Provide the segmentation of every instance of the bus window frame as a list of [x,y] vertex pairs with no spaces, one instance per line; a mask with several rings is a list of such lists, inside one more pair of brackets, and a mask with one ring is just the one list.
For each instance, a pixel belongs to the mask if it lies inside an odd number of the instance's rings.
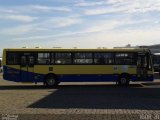
[[[19,56],[19,60],[18,64],[8,64],[8,60],[7,61],[6,59],[6,64],[9,65],[18,65],[22,64],[20,62],[20,56],[21,56],[25,53],[30,53],[31,56],[34,56],[34,65],[136,65],[137,61],[137,57],[138,53],[136,52],[124,52],[126,51],[122,52],[116,51],[112,52],[114,51],[111,52],[107,51],[108,52],[102,51],[90,51],[92,52],[88,51],[6,51],[6,56],[7,60],[8,58],[8,53],[16,53],[20,54],[17,56]],[[115,54],[117,53],[131,53],[136,54],[134,55],[135,57],[136,58],[132,57],[135,59],[132,59],[136,62],[132,64],[116,64],[116,58]],[[105,64],[99,64],[95,63],[94,58],[95,60],[95,53],[112,53],[113,55],[113,62],[110,64],[103,63]],[[58,53],[71,53],[71,63],[69,64],[56,64],[55,61],[55,54]],[[87,64],[83,63],[74,63],[75,55],[75,53],[90,53],[92,54],[92,58],[85,58],[88,59],[92,59],[92,63]],[[38,53],[49,53],[49,57],[50,56],[49,58],[50,60],[49,64],[39,64],[38,61]],[[52,58],[51,54],[53,53],[54,55],[54,61],[55,62],[51,63]]]

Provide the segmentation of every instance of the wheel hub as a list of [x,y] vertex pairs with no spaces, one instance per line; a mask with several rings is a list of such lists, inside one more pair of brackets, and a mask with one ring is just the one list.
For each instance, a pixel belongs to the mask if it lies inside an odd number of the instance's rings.
[[126,84],[126,80],[127,82],[126,78],[121,78],[121,84]]

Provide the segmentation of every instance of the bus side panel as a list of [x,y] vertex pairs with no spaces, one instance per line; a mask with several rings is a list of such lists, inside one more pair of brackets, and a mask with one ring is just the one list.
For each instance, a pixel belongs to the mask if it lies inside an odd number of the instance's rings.
[[8,66],[3,66],[3,78],[6,80],[17,82],[20,82],[21,81],[21,77],[20,73],[21,75],[20,66],[18,65],[12,65]]
[[144,78],[139,78],[135,75],[132,75],[131,80],[133,82],[134,82],[147,81],[145,82],[149,81],[153,81],[154,80],[154,76],[152,75],[148,75],[148,77]]
[[19,82],[34,82],[34,74],[36,73],[32,72],[23,70],[21,70],[21,81]]
[[35,82],[34,77],[35,79],[34,75],[35,77],[34,68],[35,67],[30,68],[28,67],[25,67],[21,68],[21,82]]
[[[34,71],[37,75],[36,74],[35,79],[38,83],[39,82],[44,80],[44,76],[50,73],[53,73],[58,76],[59,80],[65,82],[78,82],[82,81],[93,82],[100,81],[98,82],[107,81],[117,81],[119,77],[119,75],[123,73],[127,73],[130,75],[135,75],[136,77],[136,66],[126,66],[125,64],[125,68],[123,65],[49,65],[48,66],[42,65],[35,65]],[[52,69],[53,67],[53,71],[49,71],[50,66]],[[116,66],[117,69],[115,71],[115,66]],[[132,79],[135,80],[136,80],[136,78]]]
[[[49,66],[41,65],[35,65],[34,67],[34,71],[36,75],[35,76],[35,81],[40,82],[44,80],[44,76],[50,73],[53,73],[58,76],[59,80],[63,82],[75,82],[86,81],[90,82],[101,81],[116,81],[118,76],[113,73],[113,66],[109,66],[99,65],[101,66],[95,65],[97,66],[93,65],[47,65]],[[53,71],[48,70],[50,69],[48,68],[53,67]]]
[[5,80],[17,82],[43,82],[44,78],[45,75],[43,74],[35,73],[31,71],[27,71],[29,72],[22,70],[21,70],[19,65],[11,65],[13,66],[9,65],[11,66],[3,66],[4,71],[3,73],[3,77]]
[[92,75],[88,75],[90,74],[84,75],[85,74],[81,75],[83,74],[79,75],[59,75],[59,78],[60,82],[113,82],[117,80],[117,78],[118,80],[117,75],[108,75],[110,74],[106,75],[94,75],[96,74]]
[[34,73],[34,82],[44,82],[44,77],[45,79],[46,74],[44,74]]

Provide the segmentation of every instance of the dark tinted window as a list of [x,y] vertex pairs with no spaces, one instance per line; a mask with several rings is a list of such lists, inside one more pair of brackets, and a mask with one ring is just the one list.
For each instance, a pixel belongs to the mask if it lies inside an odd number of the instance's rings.
[[38,53],[38,61],[37,59],[38,64],[50,64],[50,53]]
[[129,65],[136,64],[136,54],[134,53],[115,53],[115,64],[124,64]]
[[19,59],[19,54],[15,52],[8,52],[7,55],[7,64],[12,65],[16,65],[20,64]]
[[71,54],[72,53],[55,53],[55,64],[71,64],[72,63]]
[[51,62],[50,60],[51,64],[53,64],[55,63],[55,53],[51,53],[50,56],[51,54]]
[[94,53],[94,63],[97,64],[113,64],[114,62],[114,54],[112,53]]
[[34,56],[29,56],[28,59],[28,65],[30,66],[34,66],[35,62],[34,64],[35,60]]
[[93,53],[75,53],[74,56],[74,64],[92,64],[93,63],[92,54]]

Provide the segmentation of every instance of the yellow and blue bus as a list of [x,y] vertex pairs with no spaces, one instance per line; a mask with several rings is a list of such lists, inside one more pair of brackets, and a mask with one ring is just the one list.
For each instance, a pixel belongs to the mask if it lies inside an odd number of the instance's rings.
[[52,49],[32,48],[34,49],[28,48],[21,48],[17,49],[3,49],[3,72],[4,70],[3,76],[5,80],[13,81],[18,82],[31,82],[35,83],[42,82],[48,86],[53,86],[57,85],[61,82],[103,82],[112,81],[117,83],[120,85],[128,85],[130,81],[153,81],[153,72],[154,74],[152,63],[151,54],[149,49],[136,48],[106,49]]

